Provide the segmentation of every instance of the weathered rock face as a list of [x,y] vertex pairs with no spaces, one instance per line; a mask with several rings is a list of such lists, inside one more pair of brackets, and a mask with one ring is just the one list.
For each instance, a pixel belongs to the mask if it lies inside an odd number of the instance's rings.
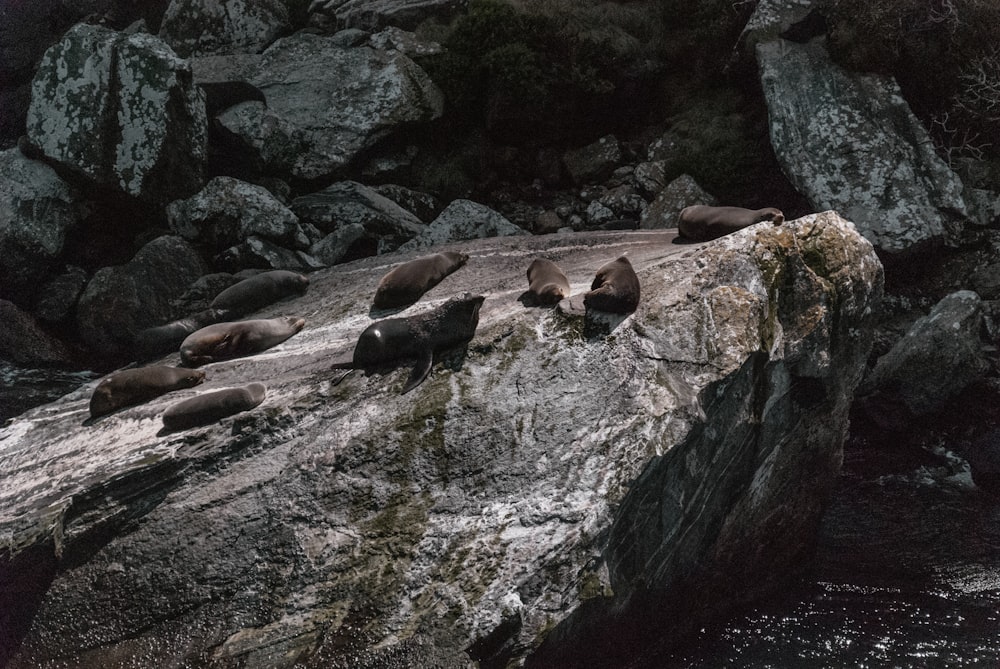
[[[266,354],[207,366],[207,383],[82,426],[93,384],[16,419],[0,433],[0,613],[22,641],[8,669],[124,663],[233,667],[464,666],[463,658],[555,666],[582,651],[595,661],[622,651],[596,632],[652,620],[657,634],[670,639],[713,612],[778,585],[808,550],[821,507],[838,470],[850,399],[871,344],[871,322],[883,275],[872,248],[850,224],[827,212],[775,227],[763,224],[705,245],[673,245],[670,231],[482,239],[455,246],[471,256],[469,263],[402,315],[419,313],[461,291],[486,295],[477,333],[465,351],[442,356],[425,383],[400,396],[408,366],[340,376],[329,368],[331,356],[348,352],[366,325],[374,287],[390,265],[426,252],[369,258],[312,274],[308,294],[255,315],[306,315],[305,330]],[[587,339],[573,311],[526,309],[516,299],[527,287],[524,269],[537,253],[557,259],[577,296],[588,289],[596,268],[625,252],[642,281],[643,303],[607,337]],[[263,406],[208,427],[158,437],[165,407],[194,394],[255,381],[268,385]]]
[[983,327],[983,303],[975,292],[964,290],[952,294],[941,300],[926,317],[919,319],[893,347],[890,351],[879,359],[863,390],[866,396],[862,404],[876,423],[887,429],[905,431],[911,424],[913,417],[925,416],[941,410],[971,384],[981,379],[989,369],[980,337]]
[[369,31],[376,31],[389,25],[408,30],[416,28],[426,18],[433,16],[445,19],[454,14],[464,5],[462,0],[316,0],[310,4],[310,23],[318,27],[339,29],[354,28]]
[[173,0],[167,9],[160,27],[159,36],[182,57],[213,54],[258,53],[279,37],[290,32],[293,27],[289,0]]
[[640,227],[644,229],[672,228],[677,226],[677,218],[681,210],[688,206],[701,204],[706,205],[718,205],[717,200],[701,188],[691,176],[685,174],[672,181],[658,193],[649,207],[643,214]]
[[0,300],[0,321],[3,325],[0,329],[0,356],[19,364],[38,366],[70,366],[74,364],[74,357],[65,344],[45,332],[31,316],[12,303],[5,300]]
[[100,269],[90,280],[77,306],[78,327],[84,340],[95,352],[112,356],[130,352],[135,334],[146,328],[162,324],[176,317],[171,301],[181,296],[192,283],[206,272],[198,253],[182,237],[164,236],[153,240],[144,246],[128,264]]
[[415,237],[400,247],[405,250],[412,250],[429,247],[438,244],[488,237],[525,235],[529,233],[512,223],[499,213],[485,205],[469,200],[459,199],[452,202],[427,226]]
[[770,135],[777,158],[795,188],[807,198],[816,210],[835,209],[846,215],[877,248],[889,254],[904,254],[944,241],[956,223],[967,216],[962,183],[934,151],[929,136],[905,102],[895,81],[883,76],[849,73],[834,65],[820,38],[804,45],[782,40],[759,44],[756,51],[770,117]]
[[38,288],[62,253],[67,233],[79,220],[74,191],[48,165],[27,159],[16,148],[0,152],[0,296],[10,299],[24,308],[30,307]]
[[193,83],[190,65],[157,38],[143,33],[127,35],[92,25],[78,24],[45,53],[34,79],[27,124],[28,136],[48,157],[99,182],[135,196],[161,203],[192,194],[203,184],[203,169],[207,156],[207,126],[202,94]]
[[261,90],[268,102],[248,102],[233,107],[218,117],[221,124],[258,152],[268,171],[289,171],[295,177],[310,179],[326,177],[339,171],[361,152],[403,125],[430,121],[443,113],[443,96],[424,71],[406,56],[394,50],[380,51],[368,47],[344,48],[332,37],[306,33],[298,33],[273,44],[261,57],[210,58],[193,62],[200,80],[245,79]]

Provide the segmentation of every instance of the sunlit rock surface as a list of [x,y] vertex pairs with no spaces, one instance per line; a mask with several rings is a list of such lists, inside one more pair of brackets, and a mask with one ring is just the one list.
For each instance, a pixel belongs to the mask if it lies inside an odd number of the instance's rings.
[[[775,227],[761,224],[708,244],[675,246],[673,230],[485,238],[454,245],[471,259],[402,314],[418,313],[464,291],[486,295],[475,337],[464,351],[442,356],[423,385],[401,396],[409,365],[369,374],[330,369],[369,323],[370,300],[379,278],[395,263],[427,252],[388,254],[312,273],[309,293],[253,316],[302,315],[306,329],[279,346],[258,356],[208,365],[206,383],[83,425],[93,384],[15,419],[0,435],[0,623],[11,631],[4,651],[13,669],[76,666],[358,667],[528,664],[551,667],[583,658],[593,666],[614,666],[617,653],[633,654],[653,637],[669,641],[721,610],[778,587],[803,566],[825,498],[838,471],[850,400],[871,346],[871,320],[882,290],[882,269],[869,243],[837,215],[825,212]],[[579,298],[599,266],[626,253],[642,284],[642,304],[605,336],[585,339],[581,319],[568,308],[531,309],[517,301],[527,287],[525,268],[537,254],[558,261]],[[268,385],[263,405],[214,425],[160,437],[161,415],[168,406],[192,395],[251,382]]]

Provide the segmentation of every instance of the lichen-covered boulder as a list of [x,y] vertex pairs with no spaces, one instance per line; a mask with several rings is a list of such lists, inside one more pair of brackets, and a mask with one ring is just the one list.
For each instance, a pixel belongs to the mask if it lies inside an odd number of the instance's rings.
[[34,77],[27,123],[28,138],[49,158],[104,185],[111,186],[131,195],[159,203],[190,195],[202,186],[207,150],[207,127],[203,97],[193,81],[190,65],[156,37],[144,33],[124,34],[94,25],[78,24],[68,31],[62,40],[47,50]]
[[75,357],[66,344],[44,330],[32,316],[9,301],[0,299],[0,357],[22,365],[41,366],[57,366],[68,367],[77,362]]
[[465,7],[465,0],[315,0],[309,6],[310,24],[325,29],[337,29],[352,28],[375,32],[390,25],[407,30],[412,30],[425,20],[432,17],[446,20]]
[[259,53],[279,37],[292,31],[294,15],[290,8],[290,0],[172,0],[160,24],[159,37],[172,47],[177,54],[184,57],[213,54]]
[[[24,636],[5,669],[119,665],[243,667],[247,669],[466,666],[617,666],[650,643],[672,642],[716,615],[783,586],[804,568],[827,495],[837,479],[852,393],[870,350],[883,272],[870,244],[832,212],[779,225],[758,225],[703,245],[673,245],[674,232],[648,231],[489,238],[451,246],[470,255],[467,265],[447,278],[449,289],[396,315],[420,314],[463,292],[486,296],[471,343],[440,355],[425,382],[401,396],[410,364],[347,373],[330,368],[370,323],[371,296],[388,267],[427,252],[370,257],[311,274],[308,293],[265,309],[260,318],[302,313],[309,322],[299,334],[262,355],[212,364],[204,384],[81,426],[94,383],[16,419],[0,433],[0,610]],[[577,296],[589,289],[595,270],[610,258],[628,255],[642,285],[642,302],[606,336],[587,337],[574,310],[525,308],[519,301],[531,257],[553,253]],[[189,396],[250,382],[267,384],[266,400],[249,412],[191,431],[160,435],[162,411]]]
[[172,304],[197,279],[205,273],[204,263],[188,242],[178,236],[163,236],[150,241],[138,251],[132,260],[124,265],[103,268],[97,271],[86,286],[77,306],[77,321],[80,334],[85,343],[99,355],[120,356],[130,353],[135,335],[143,329],[163,324],[177,317]]
[[88,274],[83,268],[76,266],[70,266],[46,282],[43,286],[33,313],[41,320],[49,324],[59,324],[68,321],[74,313],[75,306],[85,287],[88,279]]
[[677,218],[681,210],[690,205],[714,205],[718,204],[717,200],[703,189],[690,175],[684,174],[672,181],[658,193],[651,204],[645,211],[640,222],[640,227],[644,229],[672,228],[677,227]]
[[579,185],[601,181],[607,178],[621,162],[623,157],[620,143],[614,135],[607,135],[588,145],[566,152],[563,157],[563,164],[574,182]]
[[403,251],[429,247],[438,244],[489,237],[523,235],[530,234],[509,221],[501,214],[483,204],[464,199],[457,199],[452,202],[424,229],[415,237],[400,247]]
[[983,324],[983,305],[979,295],[972,291],[964,290],[950,294],[937,303],[928,315],[916,321],[896,344],[878,360],[873,371],[864,384],[862,405],[875,423],[886,429],[904,432],[912,423],[912,418],[929,415],[941,410],[971,384],[981,379],[989,369],[981,339]]
[[79,221],[75,191],[57,175],[53,169],[43,163],[27,159],[16,148],[0,152],[0,296],[11,300],[23,308],[29,308],[37,293],[62,254],[67,234]]
[[942,243],[967,215],[961,180],[934,151],[932,140],[907,105],[895,81],[887,76],[846,72],[832,62],[821,39],[800,45],[783,39],[758,44],[756,52],[769,114],[771,140],[778,160],[789,180],[816,210],[835,209],[855,223],[880,251],[901,256]]
[[[382,253],[394,250],[423,231],[426,227],[416,215],[369,187],[354,181],[343,181],[335,183],[320,191],[295,198],[291,204],[291,209],[301,220],[310,224],[327,235],[339,232],[347,226],[358,225],[363,226],[367,243],[374,253]],[[337,239],[343,239],[354,233],[344,233]],[[351,243],[360,239],[356,237]]]
[[289,249],[257,236],[250,236],[245,240],[217,254],[213,259],[213,263],[217,269],[229,272],[236,272],[246,269],[282,269],[301,272],[309,272],[324,266],[323,262],[304,251]]
[[233,178],[221,176],[211,179],[202,190],[189,198],[172,202],[167,208],[168,223],[172,231],[186,239],[203,245],[216,253],[245,241],[253,235],[292,250],[305,250],[319,237],[318,231],[300,223],[298,217],[265,188]]
[[220,123],[257,152],[270,171],[286,171],[299,178],[318,179],[338,173],[363,151],[400,128],[438,118],[443,113],[443,95],[422,69],[404,54],[394,50],[382,51],[368,47],[344,48],[332,37],[303,32],[279,40],[252,62],[245,57],[232,57],[230,73],[225,73],[227,59],[220,57],[194,61],[195,70],[210,70],[212,74],[198,74],[199,79],[215,78],[246,79],[264,94],[267,103],[247,102],[231,108],[218,117]]

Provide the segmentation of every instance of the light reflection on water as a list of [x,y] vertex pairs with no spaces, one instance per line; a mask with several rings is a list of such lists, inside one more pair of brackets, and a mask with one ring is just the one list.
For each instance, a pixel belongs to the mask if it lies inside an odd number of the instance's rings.
[[932,455],[933,462],[906,471],[869,475],[866,453],[851,453],[838,489],[823,522],[814,569],[797,591],[748,613],[738,615],[718,628],[705,630],[688,647],[649,664],[645,669],[737,667],[751,669],[819,669],[909,667],[1000,667],[1000,501],[974,487],[964,460],[941,448]]

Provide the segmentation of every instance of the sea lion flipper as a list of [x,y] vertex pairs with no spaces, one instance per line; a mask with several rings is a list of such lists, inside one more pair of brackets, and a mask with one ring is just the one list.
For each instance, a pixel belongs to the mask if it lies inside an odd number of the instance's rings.
[[429,349],[421,353],[417,359],[405,386],[400,393],[404,394],[421,384],[430,373],[433,363],[433,352]]

